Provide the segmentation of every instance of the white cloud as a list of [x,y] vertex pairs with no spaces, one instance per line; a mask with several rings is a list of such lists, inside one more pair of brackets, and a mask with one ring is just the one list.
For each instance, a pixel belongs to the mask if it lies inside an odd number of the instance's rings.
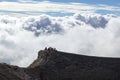
[[79,6],[74,5],[70,4],[66,5],[68,4],[60,4],[48,2],[40,2],[36,4],[28,3],[27,4],[23,3],[11,2],[1,2],[0,5],[0,10],[7,10],[11,11],[9,10],[14,11],[34,11],[49,12],[61,12],[59,11],[66,12],[74,12],[72,13],[77,12],[79,11],[77,10],[87,10],[85,11],[89,10],[88,11],[92,9],[94,8],[86,5],[85,7],[84,4],[80,6],[83,6],[84,8],[84,9],[79,7]]
[[46,1],[39,2],[35,2],[31,0],[19,0],[22,2],[30,2],[32,3],[27,3],[11,2],[0,2],[0,8],[1,12],[4,11],[10,11],[17,12],[18,10],[18,14],[20,10],[22,14],[22,12],[32,13],[45,12],[56,12],[71,13],[88,13],[92,12],[90,13],[101,10],[112,11],[118,11],[118,12],[120,11],[120,7],[118,6],[101,5],[92,5],[81,3],[57,3]]
[[38,3],[38,1],[32,0],[18,0],[19,3]]
[[35,0],[17,0],[20,2],[33,2]]
[[4,15],[1,15],[0,18],[0,61],[2,62],[6,62],[11,64],[15,64],[21,66],[26,66],[30,64],[37,56],[37,52],[47,46],[51,46],[63,51],[70,52],[78,53],[81,54],[97,56],[116,57],[120,57],[120,42],[119,44],[120,38],[120,18],[119,16],[101,15],[97,14],[93,13],[95,14],[76,14],[72,16],[56,17],[54,17],[46,15],[35,16],[21,17],[12,17]]

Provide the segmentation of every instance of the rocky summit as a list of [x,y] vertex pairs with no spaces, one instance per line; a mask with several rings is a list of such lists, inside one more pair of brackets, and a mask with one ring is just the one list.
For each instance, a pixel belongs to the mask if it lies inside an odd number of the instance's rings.
[[45,48],[45,49],[38,52],[38,56],[36,60],[26,68],[22,68],[17,66],[10,65],[3,63],[0,64],[0,80],[120,80],[120,58],[113,58],[97,57],[91,56],[79,55],[71,53],[62,52],[50,47],[51,48]]

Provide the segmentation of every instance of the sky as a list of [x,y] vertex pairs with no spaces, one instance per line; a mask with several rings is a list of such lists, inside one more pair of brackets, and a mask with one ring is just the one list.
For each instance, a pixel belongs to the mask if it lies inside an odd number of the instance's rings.
[[13,14],[14,12],[14,15],[19,13],[20,14],[24,14],[22,15],[28,14],[26,15],[36,14],[34,15],[38,14],[38,15],[42,13],[50,14],[56,16],[60,16],[58,15],[62,16],[76,13],[91,12],[96,12],[102,14],[112,14],[119,15],[120,13],[120,1],[118,0],[91,0],[93,1],[89,0],[59,0],[61,1],[55,0],[47,0],[49,1],[43,0],[0,0],[1,1],[0,4],[0,14],[7,14],[5,13]]
[[[64,2],[64,3],[68,3],[68,2],[76,2],[76,3],[88,3],[88,4],[107,4],[107,5],[120,5],[120,1],[119,0],[60,0],[58,1],[58,0],[48,0],[53,2]],[[39,3],[40,1],[45,1],[45,0],[1,0],[1,1],[17,2],[17,1],[38,1]],[[47,1],[47,0],[46,1]]]
[[91,56],[112,57],[120,57],[120,5],[120,1],[118,0],[73,0],[75,1],[69,0],[59,0],[61,1],[53,0],[48,1],[44,0],[17,0],[19,1],[13,0],[0,0],[0,62],[16,65],[23,67],[26,67],[37,58],[37,55],[38,51],[43,49],[46,47],[52,47],[57,49],[58,50],[67,52],[71,52],[77,54],[87,55]]

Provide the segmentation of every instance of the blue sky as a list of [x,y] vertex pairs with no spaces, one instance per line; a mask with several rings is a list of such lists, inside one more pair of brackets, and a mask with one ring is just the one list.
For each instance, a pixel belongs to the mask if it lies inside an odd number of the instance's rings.
[[[58,2],[65,2],[63,3],[72,2],[82,3],[93,4],[103,4],[112,5],[116,5],[120,6],[120,0],[58,0],[60,1],[56,0],[49,0],[47,1]],[[19,0],[0,0],[0,1],[4,1],[15,2]],[[46,1],[44,0],[32,0],[35,1]]]
[[120,1],[120,0],[62,0],[58,1],[56,0],[52,0],[50,1],[61,2],[76,2],[81,3],[94,4],[101,4],[114,5],[119,5]]
[[[47,13],[51,13],[55,14],[56,11],[57,15],[59,11],[62,16],[63,15],[65,14],[61,14],[61,12],[63,13],[67,13],[66,12],[71,14],[72,12],[72,14],[77,12],[79,11],[83,12],[81,11],[87,12],[91,11],[92,12],[96,12],[102,14],[112,14],[119,15],[120,13],[120,0],[58,0],[60,1],[56,0],[48,0],[48,1],[44,0],[0,0],[0,13],[2,12],[3,14],[7,12],[14,13],[25,13],[23,14],[30,12],[38,14],[38,13],[42,13],[46,12]],[[15,5],[15,3],[9,5],[8,3],[7,4],[5,3],[3,4],[2,2],[16,2],[20,3],[19,2],[22,4],[21,2],[30,3],[31,6],[28,5],[27,7],[25,3],[24,6],[26,7],[21,6],[24,8],[20,8],[22,7],[18,4]],[[53,7],[52,7],[51,4],[54,6],[60,5],[57,7],[59,8]],[[13,9],[12,7],[11,8],[7,6],[10,6],[11,6],[14,5]],[[77,3],[79,4],[74,4],[74,5],[70,3]],[[49,4],[48,4],[44,1],[49,2]],[[37,6],[36,5],[37,3],[40,5]],[[40,8],[37,8],[40,6],[42,7]],[[65,5],[69,5],[70,6],[65,6]],[[36,4],[32,4],[35,2]],[[39,3],[40,2],[44,2],[43,3]],[[41,9],[43,10],[41,11],[40,9]],[[32,7],[35,6],[36,6],[36,7]],[[6,6],[4,6],[5,4]],[[62,7],[59,7],[60,6]],[[28,9],[29,8],[31,9]],[[31,11],[32,10],[34,11]]]

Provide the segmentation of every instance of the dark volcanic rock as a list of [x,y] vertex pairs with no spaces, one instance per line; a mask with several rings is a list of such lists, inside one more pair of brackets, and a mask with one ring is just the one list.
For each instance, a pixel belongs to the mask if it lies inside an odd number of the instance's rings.
[[45,48],[45,50],[43,50],[39,51],[38,56],[38,58],[27,68],[20,68],[16,66],[13,66],[5,64],[0,64],[0,80],[120,80],[120,58],[111,58],[95,57],[80,55],[69,53],[62,52],[55,50],[57,49],[49,48]]
[[30,77],[24,72],[25,69],[24,68],[20,68],[16,66],[9,65],[4,63],[1,63],[0,66],[0,80],[29,80]]

